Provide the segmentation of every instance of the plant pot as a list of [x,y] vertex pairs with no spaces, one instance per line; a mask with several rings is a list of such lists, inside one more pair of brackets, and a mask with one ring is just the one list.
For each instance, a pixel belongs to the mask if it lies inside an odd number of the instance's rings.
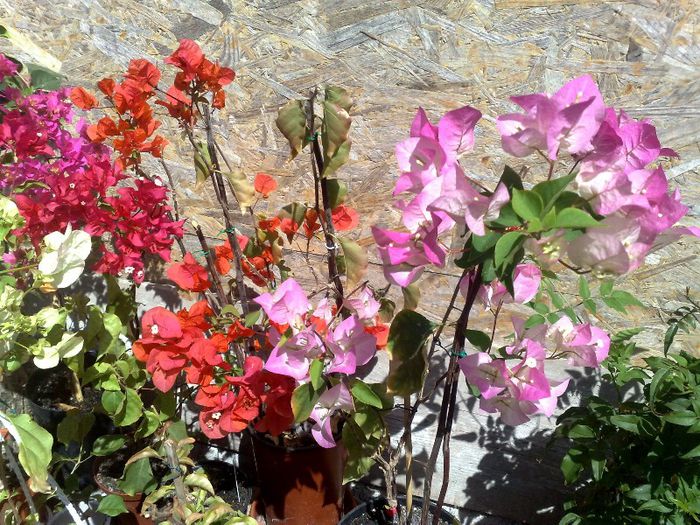
[[[105,466],[112,456],[107,456],[95,464],[94,479],[95,483],[101,491],[108,495],[114,494],[120,496],[123,500],[128,513],[119,515],[112,519],[111,523],[115,525],[154,525],[154,521],[141,515],[141,507],[144,497],[142,493],[138,493],[134,495],[128,495],[117,488],[115,480],[119,478],[119,474]],[[122,461],[111,464],[112,468],[118,467],[123,471],[123,464],[126,460]]]
[[252,445],[255,468],[261,500],[267,524],[283,523],[287,525],[337,525],[343,513],[344,489],[342,481],[346,454],[344,447],[339,443],[336,447],[328,449],[316,445],[298,448],[289,448],[276,445],[262,436],[252,433]]
[[[338,525],[386,525],[394,523],[398,523],[398,516],[393,518],[387,517],[377,505],[375,501],[370,503],[365,502],[361,504],[344,516]],[[423,504],[423,499],[415,496],[413,498],[413,519],[410,525],[420,523],[420,518],[422,514]],[[453,516],[443,508],[440,513],[440,519],[439,523],[442,525],[459,525],[459,520]],[[405,508],[406,500],[405,496],[398,496],[398,502],[400,511],[405,513]],[[430,504],[431,516],[437,506],[432,501]],[[432,517],[430,517],[427,523],[432,524]]]
[[238,468],[226,462],[217,460],[205,460],[198,463],[206,474],[214,489],[215,494],[220,497],[234,509],[246,514],[250,506],[252,498],[252,485],[246,475]]

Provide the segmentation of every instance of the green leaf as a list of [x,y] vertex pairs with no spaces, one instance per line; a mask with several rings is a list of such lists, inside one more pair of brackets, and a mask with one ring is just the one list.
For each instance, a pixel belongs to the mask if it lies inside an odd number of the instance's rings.
[[365,383],[357,378],[354,382],[351,388],[351,391],[354,398],[364,404],[372,406],[379,409],[383,408],[382,399]]
[[120,391],[103,391],[101,398],[102,405],[108,414],[115,416],[123,407],[125,399],[125,395]]
[[238,203],[241,213],[246,213],[255,200],[256,199],[254,186],[240,169],[236,169],[232,171],[224,174],[228,181]]
[[298,100],[291,100],[279,109],[276,124],[278,128],[288,141],[290,146],[292,160],[301,151],[306,143],[308,143],[308,138],[311,133],[307,126],[307,120],[302,101]]
[[95,419],[95,414],[83,412],[79,410],[70,410],[57,427],[57,435],[58,441],[66,445],[72,442],[81,443],[93,426]]
[[127,388],[124,402],[121,409],[114,417],[114,422],[119,426],[127,426],[133,424],[141,417],[143,408],[143,403],[137,392],[133,389]]
[[612,279],[606,279],[601,282],[601,283],[599,287],[599,292],[601,296],[605,297],[610,295],[613,289],[613,287],[614,283]]
[[579,278],[579,294],[583,300],[591,298],[591,294],[587,279],[582,274]]
[[496,268],[500,268],[509,263],[512,262],[512,256],[518,249],[524,240],[524,234],[521,232],[508,232],[501,237],[496,243],[494,251],[494,263]]
[[467,329],[465,332],[466,340],[475,347],[484,352],[488,351],[491,345],[491,339],[489,335],[482,331],[477,330]]
[[616,333],[610,338],[613,343],[621,343],[627,341],[644,330],[645,329],[641,327],[632,328],[623,330]]
[[324,380],[322,376],[324,367],[324,362],[320,359],[314,359],[311,363],[309,372],[310,376],[310,380],[314,390],[320,390],[324,384]]
[[387,385],[389,391],[397,395],[406,396],[416,392],[421,388],[427,364],[425,343],[427,339],[434,330],[436,325],[420,314],[414,311],[404,309],[396,315],[391,324],[386,350],[390,358],[390,368]]
[[93,445],[92,453],[96,456],[107,456],[121,449],[126,444],[126,440],[125,436],[119,435],[104,435],[106,436],[101,436],[96,439]]
[[195,472],[186,476],[184,480],[185,485],[192,487],[195,487],[210,493],[210,494],[215,495],[214,489],[211,483],[205,473],[199,472]]
[[323,119],[321,129],[321,140],[323,147],[324,166],[322,176],[326,176],[333,172],[349,158],[350,144],[349,133],[352,120],[349,115],[349,110],[351,103],[347,93],[341,88],[330,88],[325,91],[328,98],[323,103]]
[[664,415],[663,418],[666,421],[675,425],[684,426],[691,426],[696,423],[700,419],[695,413],[688,410],[683,411],[674,412]]
[[595,438],[595,434],[592,428],[587,425],[577,424],[572,427],[566,434],[568,438],[575,439],[590,439]]
[[417,283],[413,283],[408,286],[402,288],[403,300],[403,308],[409,310],[416,310],[418,306],[420,301],[421,295],[420,289]]
[[558,212],[554,223],[554,227],[559,228],[585,228],[597,226],[599,224],[591,215],[584,211],[577,208],[566,208]]
[[139,427],[134,436],[141,439],[148,436],[152,434],[157,430],[161,423],[160,418],[158,414],[150,410],[143,410],[143,418]]
[[308,419],[321,393],[314,389],[313,385],[310,383],[305,383],[296,388],[292,395],[291,404],[294,416],[295,423],[300,423]]
[[576,176],[576,172],[566,176],[539,183],[532,188],[532,191],[539,194],[544,204],[544,210],[547,211],[553,207],[558,198],[565,189]]
[[337,179],[332,178],[328,178],[325,183],[327,188],[329,200],[330,208],[332,209],[343,203],[347,194],[348,190],[347,185],[341,181]]
[[617,427],[630,432],[637,434],[639,433],[638,425],[641,420],[639,416],[630,414],[624,414],[620,415],[615,415],[610,417],[610,423]]
[[532,191],[514,189],[512,197],[512,205],[515,212],[523,219],[527,221],[532,221],[541,217],[543,210],[543,203],[541,197],[536,193]]
[[583,469],[583,466],[572,457],[571,453],[567,453],[562,460],[560,467],[565,479],[565,483],[569,484],[575,481],[578,477],[580,473]]
[[618,302],[624,306],[636,306],[643,307],[643,303],[642,303],[635,297],[631,293],[624,291],[620,290],[616,290],[611,293],[611,298]]
[[146,492],[149,487],[154,485],[155,481],[149,459],[145,457],[132,463],[125,468],[124,475],[124,479],[118,483],[119,489],[129,495]]
[[200,142],[198,142],[194,154],[194,162],[196,178],[195,185],[195,190],[199,192],[213,172],[213,166],[207,146]]
[[524,324],[524,328],[527,329],[543,324],[547,321],[544,316],[540,314],[534,314],[528,318]]
[[606,461],[604,457],[603,458],[597,459],[591,458],[591,468],[594,480],[599,481],[602,479],[604,473]]
[[65,77],[59,73],[39,65],[30,63],[25,63],[26,67],[30,75],[32,87],[36,89],[40,89],[48,91],[53,91],[59,89]]
[[671,324],[665,333],[664,338],[664,355],[667,355],[670,348],[674,340],[680,326],[676,323],[675,324]]
[[342,248],[345,261],[347,284],[351,286],[359,284],[363,279],[369,264],[366,250],[355,242],[348,239],[338,237],[337,240]]
[[98,512],[112,517],[128,512],[128,510],[125,506],[123,499],[119,495],[111,494],[101,499],[97,509]]
[[342,165],[346,163],[349,158],[349,155],[351,147],[351,142],[349,138],[348,140],[340,145],[334,156],[324,163],[322,175],[324,177],[336,172]]
[[25,471],[29,476],[32,489],[39,492],[47,492],[51,490],[48,484],[48,467],[52,457],[53,438],[51,434],[31,419],[28,414],[22,414],[15,416],[5,415],[12,425],[16,433],[15,437],[19,442],[19,461]]

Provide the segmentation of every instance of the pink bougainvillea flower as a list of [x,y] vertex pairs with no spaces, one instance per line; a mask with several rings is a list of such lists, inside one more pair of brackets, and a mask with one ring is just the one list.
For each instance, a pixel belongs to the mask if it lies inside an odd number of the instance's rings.
[[440,120],[438,126],[438,138],[439,142],[446,154],[448,161],[455,160],[460,154],[473,150],[474,140],[474,128],[482,116],[481,112],[469,106],[467,106],[447,112]]
[[459,365],[468,382],[478,388],[482,399],[490,399],[501,393],[506,388],[507,384],[508,372],[503,359],[493,360],[489,354],[482,352],[478,352],[459,359]]
[[525,114],[509,114],[498,117],[497,126],[502,138],[502,147],[508,153],[517,157],[524,157],[538,150],[545,152],[550,160],[555,160],[560,150],[564,149],[572,155],[580,155],[592,150],[591,142],[605,117],[605,106],[601,95],[591,76],[581,76],[565,84],[555,95],[537,94],[512,97],[511,100],[525,110]]
[[345,300],[345,304],[351,311],[355,313],[360,320],[364,321],[369,320],[373,320],[379,311],[381,304],[375,299],[373,291],[368,286],[364,286],[355,296]]
[[352,397],[346,385],[342,382],[327,390],[320,396],[316,405],[312,411],[310,417],[314,422],[311,432],[315,440],[321,447],[328,448],[332,448],[337,444],[333,435],[332,416],[339,411],[351,411],[353,407]]
[[307,379],[309,374],[309,369],[312,360],[323,354],[324,350],[323,343],[314,330],[309,328],[301,331],[293,335],[288,339],[277,344],[272,351],[265,364],[265,370],[274,373],[294,378],[299,381]]
[[444,266],[446,255],[444,248],[439,244],[438,237],[443,219],[433,213],[434,222],[423,226],[417,233],[409,233],[387,230],[372,226],[372,232],[382,261],[385,276],[388,281],[403,287],[407,286],[419,278],[425,267],[430,264],[440,267]]
[[[528,263],[524,263],[516,266],[513,275],[513,279],[514,297],[509,294],[504,284],[497,280],[487,285],[482,286],[478,293],[478,297],[484,304],[486,308],[497,306],[501,302],[508,302],[513,301],[520,304],[524,304],[532,300],[537,294],[540,285],[542,274],[540,269],[536,264]],[[468,286],[468,279],[463,279],[460,283],[460,290],[466,298]]]
[[269,319],[278,324],[288,324],[294,326],[299,325],[302,317],[310,310],[311,306],[304,291],[294,279],[290,278],[284,281],[273,293],[264,293],[253,300],[262,307]]
[[558,351],[567,355],[571,364],[588,367],[598,367],[607,356],[610,348],[610,336],[603,330],[588,324],[581,324],[575,325],[568,317],[564,316],[547,330],[547,337],[551,340]]
[[329,347],[333,357],[331,362],[327,369],[327,373],[344,373],[350,375],[355,373],[357,368],[369,362],[375,354],[377,346],[375,336],[365,331],[362,321],[356,316],[352,315],[337,325],[329,335],[326,343]]
[[527,401],[522,401],[506,392],[500,395],[487,399],[482,397],[480,400],[480,409],[490,413],[495,413],[499,411],[502,422],[510,426],[517,426],[530,420],[530,416],[534,411],[533,404]]

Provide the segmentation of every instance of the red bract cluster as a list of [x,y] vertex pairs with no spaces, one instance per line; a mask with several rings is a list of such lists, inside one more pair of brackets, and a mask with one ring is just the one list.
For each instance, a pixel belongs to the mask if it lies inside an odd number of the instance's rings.
[[[177,50],[164,61],[182,70],[175,75],[174,85],[167,90],[166,100],[157,102],[167,108],[171,116],[190,126],[194,124],[196,119],[196,113],[193,109],[194,104],[200,102],[211,103],[212,107],[219,109],[225,107],[225,94],[222,88],[234,81],[235,75],[234,70],[219,65],[207,59],[198,44],[191,40],[186,39],[181,41]],[[210,101],[205,98],[208,93],[211,97]]]
[[[87,134],[92,141],[101,142],[108,138],[112,139],[113,148],[120,153],[119,161],[123,167],[139,165],[142,153],[149,153],[156,157],[160,157],[167,142],[162,136],[153,134],[161,123],[153,118],[153,109],[149,101],[155,94],[155,89],[162,75],[155,65],[144,59],[131,60],[122,82],[118,83],[108,77],[98,83],[98,87],[116,113],[116,119],[106,116],[102,117],[97,124],[88,127]],[[75,88],[71,94],[72,101],[79,107],[86,110],[98,107],[94,97],[82,88]]]
[[295,384],[293,379],[262,370],[263,362],[259,357],[247,357],[243,367],[243,376],[226,375],[220,378],[215,377],[215,371],[224,372],[231,370],[231,365],[224,359],[231,341],[254,335],[253,331],[235,321],[226,334],[211,331],[212,325],[209,320],[213,312],[205,301],[199,301],[188,309],[181,310],[177,315],[160,306],[147,311],[142,320],[142,337],[133,344],[133,351],[136,358],[145,363],[156,388],[164,392],[172,389],[179,375],[184,372],[187,383],[199,385],[195,402],[203,408],[200,417],[201,428],[206,435],[212,438],[219,438],[231,432],[240,432],[257,418],[256,429],[277,435],[290,426],[293,420],[291,397]]
[[296,384],[293,379],[263,370],[263,360],[256,356],[250,356],[245,359],[242,376],[225,376],[226,383],[220,385],[214,384],[200,388],[194,402],[204,408],[199,414],[200,427],[207,436],[214,439],[221,438],[232,432],[240,432],[257,419],[254,425],[255,430],[277,436],[293,423],[294,418],[291,406],[291,397]]

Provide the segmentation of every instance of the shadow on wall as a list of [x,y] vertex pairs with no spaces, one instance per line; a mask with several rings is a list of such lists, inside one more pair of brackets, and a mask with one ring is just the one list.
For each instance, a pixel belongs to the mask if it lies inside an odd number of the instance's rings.
[[[518,427],[505,426],[498,418],[480,411],[477,399],[469,393],[461,377],[451,443],[451,469],[446,501],[449,505],[460,508],[461,523],[479,525],[506,525],[517,524],[542,525],[557,524],[563,513],[562,504],[570,498],[571,489],[565,486],[560,464],[566,449],[566,442],[552,440],[556,417],[535,419]],[[552,368],[556,379],[571,378],[568,391],[561,399],[555,417],[571,406],[578,406],[593,394],[608,399],[617,399],[617,391],[609,384],[601,380],[601,371],[592,369],[566,370],[566,362],[554,362]],[[441,401],[441,392],[433,396],[419,411],[414,422],[415,493],[421,495],[423,487],[423,469],[428,459],[434,438]],[[397,411],[388,418],[394,441],[401,435],[402,414]],[[442,481],[442,456],[437,462],[432,491],[432,499],[437,499]],[[441,359],[431,365],[429,375],[433,380],[444,372],[446,361]],[[382,486],[380,473],[376,472],[372,478],[373,483]],[[624,391],[623,397],[633,396],[635,391]]]

